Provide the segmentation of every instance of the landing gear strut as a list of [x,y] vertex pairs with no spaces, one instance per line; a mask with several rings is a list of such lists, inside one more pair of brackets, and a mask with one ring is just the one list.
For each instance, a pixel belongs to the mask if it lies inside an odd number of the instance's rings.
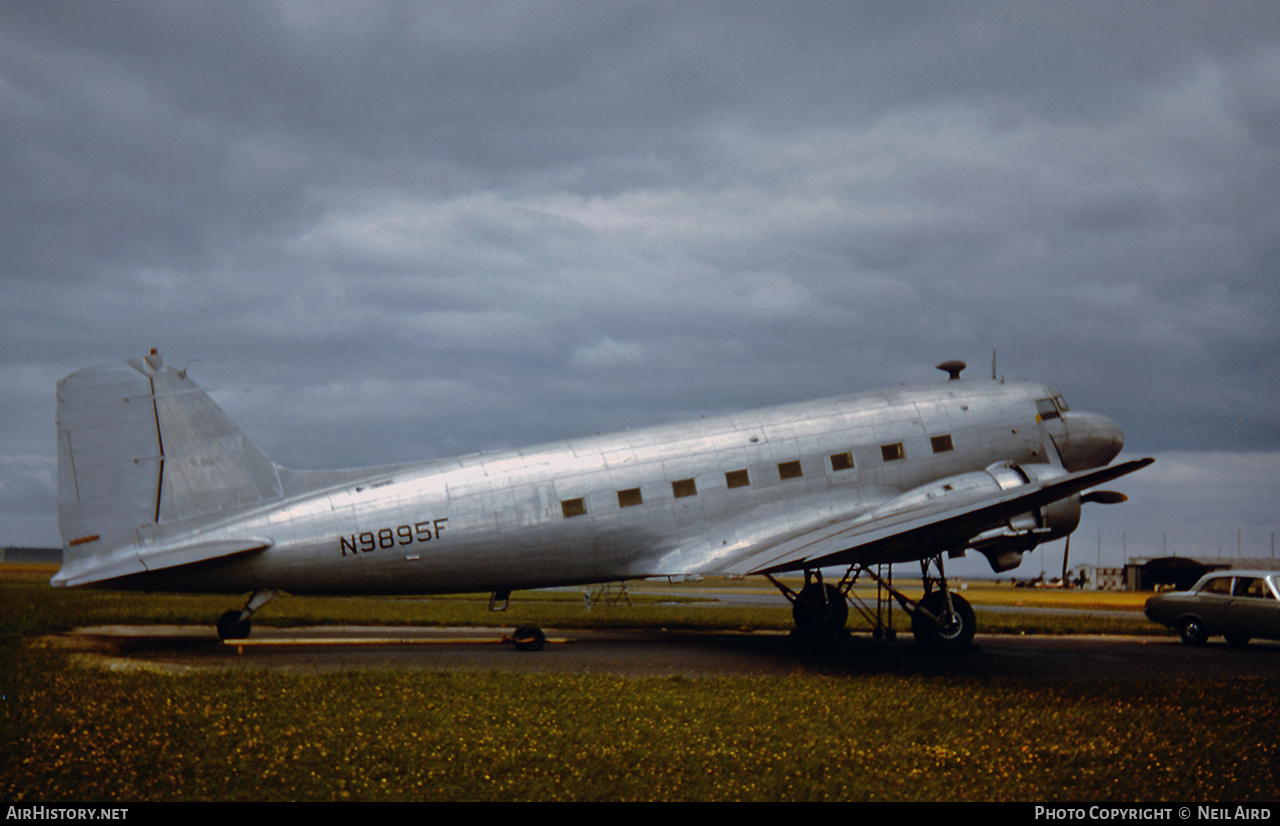
[[259,608],[275,596],[275,591],[266,590],[254,592],[250,597],[243,610],[230,610],[221,615],[216,624],[219,637],[223,640],[236,640],[249,638],[251,630],[251,616]]
[[[972,642],[976,628],[975,614],[966,599],[948,589],[941,555],[920,561],[925,594],[911,612],[912,631],[916,641],[922,645],[942,650],[952,651],[967,648]],[[930,565],[937,565],[936,576],[930,574]]]

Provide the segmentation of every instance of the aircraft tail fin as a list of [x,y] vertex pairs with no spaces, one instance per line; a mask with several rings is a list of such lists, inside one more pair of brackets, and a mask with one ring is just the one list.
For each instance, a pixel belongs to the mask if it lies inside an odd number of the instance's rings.
[[114,571],[113,576],[148,569],[138,557],[139,529],[196,516],[234,511],[282,496],[278,468],[183,371],[164,366],[155,350],[148,357],[96,365],[75,372],[59,382],[57,393],[59,525],[64,551],[64,567],[54,579],[54,585],[83,581],[88,570]]

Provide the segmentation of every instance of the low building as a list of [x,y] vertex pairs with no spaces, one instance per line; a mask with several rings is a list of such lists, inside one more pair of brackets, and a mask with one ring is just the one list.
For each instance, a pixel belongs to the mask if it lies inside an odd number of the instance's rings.
[[1235,569],[1280,570],[1280,560],[1273,558],[1189,557],[1172,556],[1155,558],[1134,558],[1124,568],[1125,588],[1129,590],[1155,590],[1160,589],[1187,590],[1205,574],[1213,571]]
[[1120,591],[1125,589],[1125,571],[1123,567],[1082,564],[1077,568],[1084,578],[1084,584],[1080,587],[1089,590]]
[[45,563],[62,564],[62,548],[4,547],[0,549],[0,563]]

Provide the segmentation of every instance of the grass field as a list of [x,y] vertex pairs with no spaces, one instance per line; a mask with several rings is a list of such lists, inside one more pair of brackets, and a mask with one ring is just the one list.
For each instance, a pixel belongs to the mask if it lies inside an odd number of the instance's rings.
[[[41,636],[79,626],[114,623],[208,623],[234,599],[54,591],[46,586],[49,572],[1,566],[0,591],[0,799],[14,801],[295,800],[1166,800],[1178,801],[1273,800],[1277,787],[1278,678],[1225,681],[979,680],[797,673],[784,677],[698,679],[368,671],[336,674],[210,673],[175,676],[73,667],[63,653],[32,644]],[[580,591],[516,595],[509,613],[491,615],[482,599],[277,599],[261,612],[264,623],[501,624],[536,622],[552,627],[659,624],[669,627],[788,627],[786,608],[710,609],[696,602],[699,584],[633,597],[631,607],[583,609]],[[965,593],[978,606],[1063,596],[973,585]]]

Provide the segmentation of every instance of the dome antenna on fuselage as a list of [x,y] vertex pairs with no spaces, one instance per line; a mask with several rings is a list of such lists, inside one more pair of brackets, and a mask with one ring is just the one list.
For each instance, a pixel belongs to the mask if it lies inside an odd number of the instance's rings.
[[948,360],[936,366],[937,369],[947,372],[949,376],[949,380],[960,380],[960,374],[967,366],[965,362],[958,360]]

